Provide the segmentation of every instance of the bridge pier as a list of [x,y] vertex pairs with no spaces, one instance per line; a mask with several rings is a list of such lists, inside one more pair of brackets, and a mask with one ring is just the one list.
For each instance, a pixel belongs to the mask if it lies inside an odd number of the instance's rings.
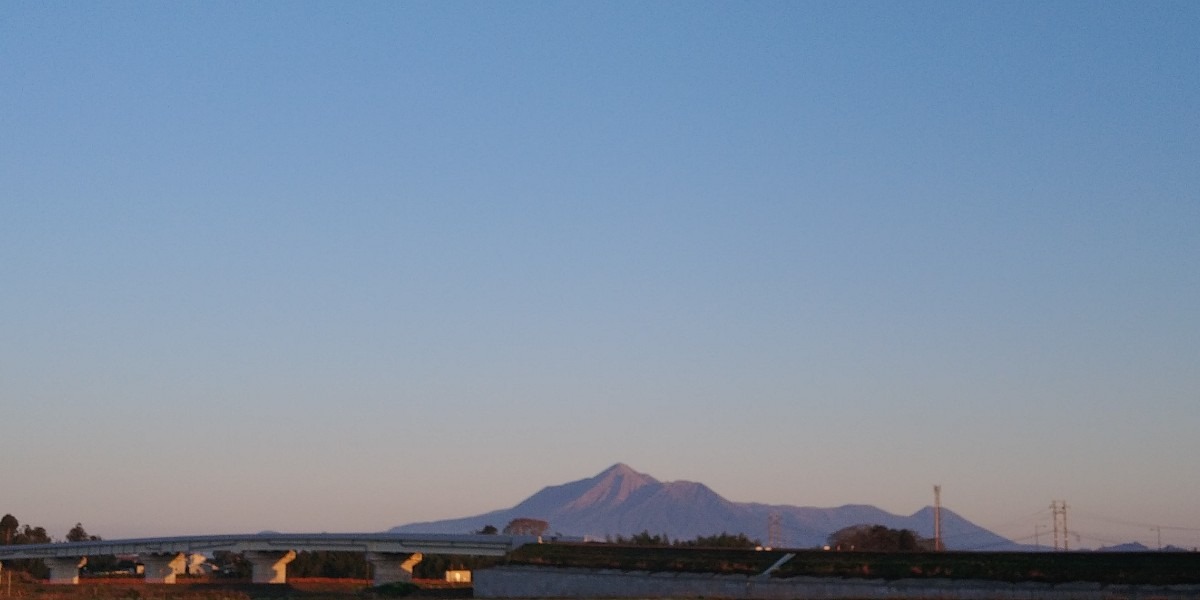
[[87,563],[87,557],[51,557],[43,559],[50,572],[48,581],[50,584],[73,585],[79,583],[79,569]]
[[423,559],[422,553],[404,553],[369,552],[365,555],[367,560],[371,564],[373,572],[373,585],[377,587],[385,584],[401,582],[412,582],[412,568]]
[[186,566],[186,556],[182,553],[148,553],[138,556],[144,565],[145,583],[152,584],[174,584],[176,580],[176,575],[182,572]]
[[261,584],[286,584],[286,565],[296,558],[296,551],[289,550],[287,551],[249,551],[244,553],[244,557],[252,564],[252,583]]

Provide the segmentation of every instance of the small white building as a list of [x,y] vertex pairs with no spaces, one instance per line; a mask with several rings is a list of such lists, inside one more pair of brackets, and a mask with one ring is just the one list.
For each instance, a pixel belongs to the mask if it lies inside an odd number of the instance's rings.
[[447,570],[445,573],[445,581],[455,583],[470,583],[472,580],[472,572],[469,570]]

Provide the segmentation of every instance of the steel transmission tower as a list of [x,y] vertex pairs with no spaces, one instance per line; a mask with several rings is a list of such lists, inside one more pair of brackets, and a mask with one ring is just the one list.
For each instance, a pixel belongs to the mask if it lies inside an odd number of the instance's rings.
[[935,551],[943,551],[944,547],[942,539],[941,524],[941,502],[940,498],[941,490],[941,485],[933,485],[934,497],[934,547]]
[[768,517],[768,546],[772,548],[780,548],[783,546],[782,521],[780,513],[772,511]]
[[1062,538],[1062,550],[1068,551],[1069,547],[1067,521],[1067,504],[1065,501],[1057,500],[1051,503],[1050,508],[1053,516],[1054,548],[1056,551],[1060,549],[1059,543],[1060,529]]

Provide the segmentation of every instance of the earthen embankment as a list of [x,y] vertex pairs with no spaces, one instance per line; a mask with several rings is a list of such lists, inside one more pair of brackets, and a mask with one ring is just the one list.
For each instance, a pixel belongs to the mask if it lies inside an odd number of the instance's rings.
[[1125,584],[1014,582],[938,579],[900,579],[896,580],[808,577],[777,578],[757,576],[522,566],[510,565],[479,571],[474,574],[474,597],[498,599],[589,598],[632,599],[671,598],[719,598],[739,600],[1060,600],[1200,600],[1200,585],[1129,585]]

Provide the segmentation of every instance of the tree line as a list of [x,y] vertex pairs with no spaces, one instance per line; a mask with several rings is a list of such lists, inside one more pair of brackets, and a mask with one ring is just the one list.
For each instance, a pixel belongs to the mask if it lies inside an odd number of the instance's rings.
[[[0,520],[0,545],[46,544],[55,542],[43,526],[22,525],[16,517],[11,514],[5,514]],[[5,566],[16,571],[23,571],[36,578],[46,578],[49,572],[42,559],[19,559],[8,561]],[[95,572],[116,570],[118,562],[114,556],[91,556],[88,560],[88,570]],[[64,542],[101,541],[101,537],[88,534],[82,524],[78,522],[65,534]]]
[[[0,545],[33,544],[43,544],[55,542],[48,534],[45,528],[41,526],[21,525],[17,518],[11,514],[5,514],[0,520]],[[67,533],[64,538],[66,542],[97,541],[103,539],[87,533],[82,524],[77,522]]]
[[930,551],[936,550],[934,540],[924,538],[910,529],[894,529],[879,525],[864,524],[851,526],[840,529],[829,536],[827,543],[829,550],[844,551],[893,552]]
[[621,535],[607,537],[606,542],[624,545],[651,546],[667,546],[691,548],[756,548],[762,545],[759,540],[750,538],[743,533],[732,534],[727,532],[706,536],[700,536],[687,540],[671,540],[666,533],[658,534],[652,534],[647,530],[643,530],[643,532],[626,537]]

